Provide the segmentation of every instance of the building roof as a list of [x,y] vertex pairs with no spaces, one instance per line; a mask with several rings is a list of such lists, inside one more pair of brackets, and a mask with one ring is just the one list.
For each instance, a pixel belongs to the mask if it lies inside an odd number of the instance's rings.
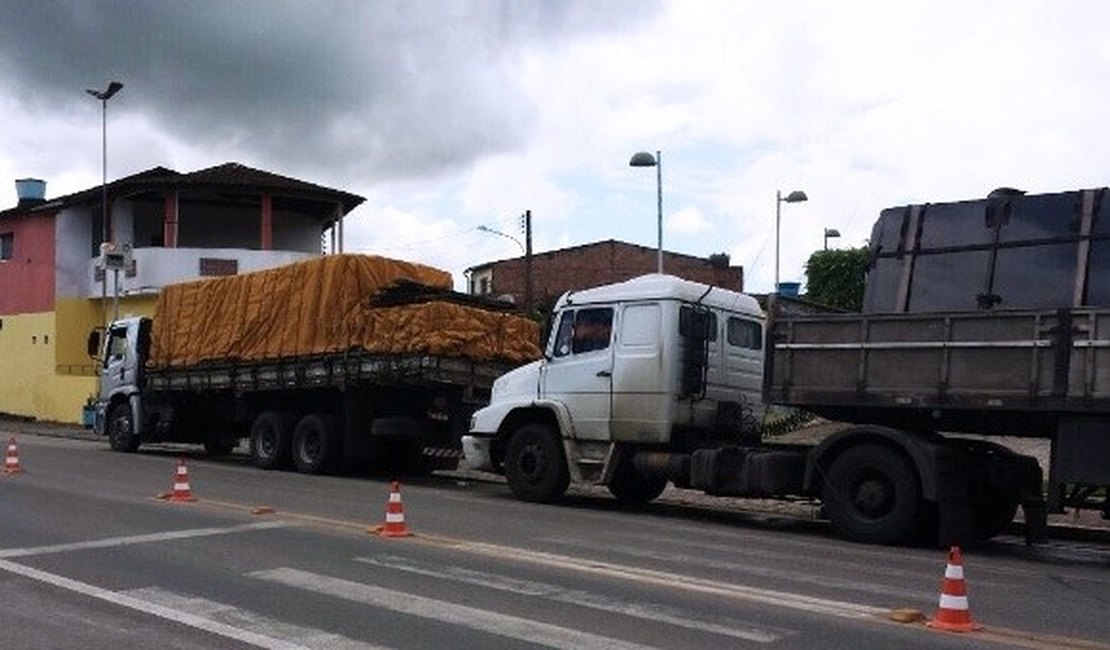
[[[613,239],[608,239],[564,248],[532,253],[533,258],[579,252],[588,249],[606,246],[633,248],[655,253],[657,249],[653,247],[649,247]],[[468,273],[506,261],[524,259],[524,255],[487,262],[472,266],[466,269]],[[665,250],[663,252],[665,256],[684,258],[706,262],[708,258]]]
[[[345,214],[365,201],[364,197],[250,167],[234,162],[227,163],[188,173],[182,173],[160,166],[112,181],[105,186],[110,195],[125,196],[154,191],[163,192],[171,190],[204,190],[241,193],[266,193],[291,199],[342,204]],[[30,212],[53,211],[66,207],[102,201],[103,187],[98,186],[36,204],[0,211],[0,218],[13,214],[25,214]]]

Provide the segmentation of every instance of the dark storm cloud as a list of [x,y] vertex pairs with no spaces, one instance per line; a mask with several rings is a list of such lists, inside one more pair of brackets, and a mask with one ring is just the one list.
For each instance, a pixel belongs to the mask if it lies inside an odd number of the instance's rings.
[[535,110],[519,84],[516,67],[529,48],[553,48],[563,41],[599,32],[623,30],[654,12],[642,2],[409,1],[295,2],[267,0],[159,2],[112,0],[0,0],[0,69],[7,91],[35,110],[67,112],[90,100],[81,91],[118,79],[126,83],[125,95],[114,101],[119,110],[138,111],[180,140],[213,148],[252,153],[289,169],[342,168],[349,174],[370,174],[378,178],[432,174],[492,152],[512,150],[528,137]]

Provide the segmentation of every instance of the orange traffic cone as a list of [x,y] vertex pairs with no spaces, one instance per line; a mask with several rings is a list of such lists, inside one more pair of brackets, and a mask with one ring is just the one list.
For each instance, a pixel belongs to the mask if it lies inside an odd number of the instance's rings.
[[939,601],[939,608],[933,618],[927,625],[940,630],[956,632],[967,632],[982,629],[981,625],[976,624],[971,621],[966,585],[964,578],[962,557],[959,547],[954,546],[950,549]]
[[405,537],[413,535],[407,528],[404,519],[404,513],[399,484],[397,481],[392,481],[390,487],[390,493],[387,505],[385,525],[376,532],[385,537]]
[[7,448],[4,469],[4,474],[16,474],[23,473],[19,460],[15,436],[10,438]]
[[173,488],[172,492],[164,496],[167,500],[177,502],[192,502],[198,500],[192,495],[188,479],[188,472],[185,459],[180,457],[177,466]]

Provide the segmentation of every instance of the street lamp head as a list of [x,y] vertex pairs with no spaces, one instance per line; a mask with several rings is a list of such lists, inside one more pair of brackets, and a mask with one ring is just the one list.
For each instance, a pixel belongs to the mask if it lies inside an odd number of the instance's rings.
[[106,101],[116,94],[120,90],[123,88],[123,83],[116,81],[111,81],[105,91],[99,91],[95,89],[86,89],[86,92],[101,101]]
[[825,228],[824,235],[827,238],[838,238],[842,235],[840,233],[837,229],[831,228]]
[[640,151],[633,155],[630,160],[629,165],[633,167],[653,167],[657,165],[657,160],[651,153],[644,151]]
[[803,202],[809,200],[805,192],[800,190],[796,190],[780,200],[788,203]]

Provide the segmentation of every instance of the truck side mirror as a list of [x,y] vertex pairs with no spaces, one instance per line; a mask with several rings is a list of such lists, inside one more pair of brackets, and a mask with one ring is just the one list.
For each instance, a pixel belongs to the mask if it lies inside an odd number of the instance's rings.
[[89,357],[95,359],[99,357],[101,342],[101,334],[102,328],[97,327],[93,329],[89,334],[87,340],[87,353]]
[[679,332],[685,341],[684,352],[681,362],[681,397],[685,398],[703,396],[706,388],[708,359],[708,343],[713,334],[715,319],[709,310],[683,305],[679,311]]
[[706,341],[712,338],[712,325],[713,321],[711,313],[706,310],[692,308],[684,306],[680,311],[679,328],[680,335],[686,338],[697,341]]

